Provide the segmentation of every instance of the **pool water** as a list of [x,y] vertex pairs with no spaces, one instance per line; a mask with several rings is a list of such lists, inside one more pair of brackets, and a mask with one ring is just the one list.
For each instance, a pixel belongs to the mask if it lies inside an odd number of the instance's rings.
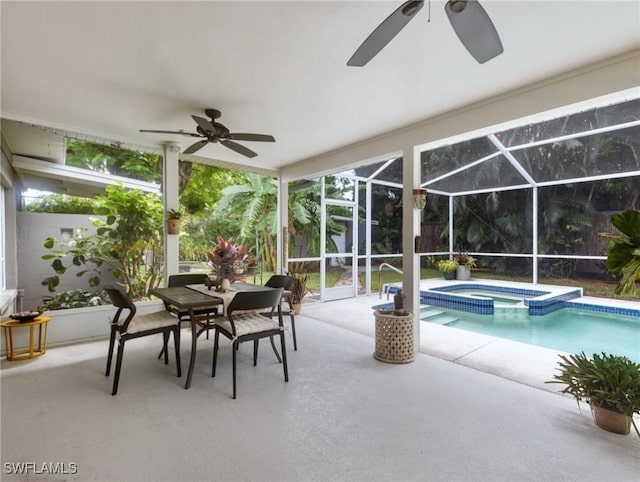
[[544,316],[533,316],[525,318],[500,318],[490,315],[478,315],[452,310],[428,308],[421,313],[422,321],[432,322],[451,327],[571,353],[584,352],[589,355],[602,352],[625,356],[634,361],[640,363],[640,319],[636,317],[590,312],[569,308],[565,308]]

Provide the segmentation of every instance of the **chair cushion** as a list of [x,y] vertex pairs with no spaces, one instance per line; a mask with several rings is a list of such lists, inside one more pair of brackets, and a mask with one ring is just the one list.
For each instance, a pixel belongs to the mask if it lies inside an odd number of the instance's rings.
[[137,315],[132,319],[127,328],[127,333],[132,334],[155,329],[158,328],[175,325],[180,321],[176,317],[166,311],[160,311],[143,315]]
[[[277,320],[271,319],[257,313],[247,312],[249,313],[243,313],[233,316],[234,323],[236,328],[236,336],[240,336],[267,331],[282,329]],[[215,325],[218,326],[230,334],[232,333],[232,329],[230,321],[226,318],[219,318],[215,320]]]

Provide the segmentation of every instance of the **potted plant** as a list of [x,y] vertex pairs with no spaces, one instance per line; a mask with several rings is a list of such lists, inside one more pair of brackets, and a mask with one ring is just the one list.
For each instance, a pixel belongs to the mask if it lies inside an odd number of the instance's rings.
[[293,276],[293,282],[291,290],[291,301],[294,314],[300,314],[302,301],[305,295],[310,291],[308,289],[309,275],[297,274]]
[[603,429],[616,433],[628,434],[631,424],[640,438],[640,432],[633,419],[633,414],[640,414],[640,364],[634,362],[623,356],[604,354],[595,354],[590,359],[582,351],[580,354],[560,355],[558,372],[548,383],[559,383],[567,385],[561,392],[570,394],[579,402],[583,400],[589,404],[596,424]]
[[232,238],[226,239],[220,236],[216,240],[212,250],[205,253],[206,262],[210,269],[210,277],[220,285],[223,279],[227,279],[232,282],[244,279],[244,268],[249,258],[246,246],[235,243]]
[[178,209],[172,209],[168,211],[167,220],[167,230],[168,234],[179,234],[180,232],[182,212]]
[[456,278],[459,280],[469,280],[471,276],[471,269],[476,267],[476,258],[472,257],[468,252],[459,251],[454,255],[454,259],[458,262],[457,273]]
[[455,259],[444,259],[446,260],[441,260],[437,262],[437,269],[442,272],[445,279],[450,280],[455,279],[456,271],[459,265]]

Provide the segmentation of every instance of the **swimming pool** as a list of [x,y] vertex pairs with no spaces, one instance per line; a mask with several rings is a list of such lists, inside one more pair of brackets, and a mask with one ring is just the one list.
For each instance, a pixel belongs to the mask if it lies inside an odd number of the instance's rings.
[[[444,284],[436,280],[422,280],[420,295],[420,320],[571,353],[583,351],[588,354],[603,352],[623,355],[640,363],[640,303],[613,303],[606,299],[583,298],[581,288],[493,281],[490,285],[487,280],[467,282],[451,282]],[[385,287],[388,293],[395,293],[401,284],[390,284]],[[375,309],[386,305],[378,305]]]
[[420,320],[451,327],[571,353],[583,351],[588,354],[603,352],[625,356],[636,362],[640,362],[640,317],[594,312],[573,308],[565,308],[543,316],[524,317],[503,317],[488,315],[479,315],[434,307],[421,308]]
[[[424,305],[430,305],[484,315],[495,314],[497,306],[504,305],[507,298],[517,302],[528,309],[528,314],[532,316],[539,316],[551,313],[564,307],[565,301],[576,299],[582,296],[582,289],[573,287],[555,287],[551,290],[535,289],[528,287],[484,284],[473,282],[466,283],[445,284],[431,287],[420,291],[420,302]],[[399,288],[391,286],[387,288],[391,292]]]

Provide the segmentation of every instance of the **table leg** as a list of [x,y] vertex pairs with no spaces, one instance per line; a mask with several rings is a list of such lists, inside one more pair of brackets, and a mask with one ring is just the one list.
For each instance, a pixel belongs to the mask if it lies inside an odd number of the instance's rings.
[[187,376],[185,385],[185,389],[188,389],[190,386],[195,363],[197,343],[197,321],[193,311],[193,309],[189,309],[189,312],[191,323],[192,338],[191,349],[190,361]]
[[4,327],[5,340],[6,358],[11,361],[13,358],[13,344],[12,329],[9,327]]
[[[46,342],[47,338],[48,322],[45,322],[40,325],[38,341],[38,351],[42,353],[40,354],[45,354],[46,352]],[[43,324],[44,326],[44,337],[43,334]]]
[[30,359],[34,357],[34,325],[29,326],[29,357]]

